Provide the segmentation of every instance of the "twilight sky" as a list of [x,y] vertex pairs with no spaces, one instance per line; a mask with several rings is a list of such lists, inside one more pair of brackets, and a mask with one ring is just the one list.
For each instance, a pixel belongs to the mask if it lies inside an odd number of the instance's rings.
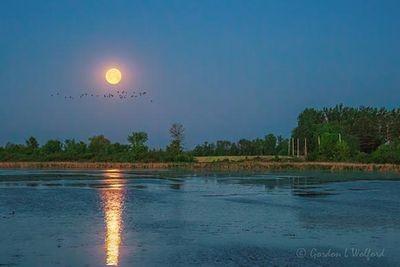
[[[282,1],[187,0],[133,1],[0,1],[0,146],[8,142],[22,142],[32,134],[42,143],[49,138],[74,138],[86,141],[90,135],[104,134],[114,141],[125,142],[129,132],[142,130],[149,132],[149,144],[157,147],[166,145],[169,141],[168,128],[172,122],[181,122],[186,127],[186,148],[206,140],[250,138],[261,137],[270,132],[287,136],[295,125],[298,113],[306,107],[332,106],[338,103],[355,106],[364,105],[398,107],[400,100],[400,1],[337,0],[333,1]],[[129,101],[94,99],[77,99],[72,101],[51,97],[51,93],[58,91],[65,95],[76,95],[89,90],[101,93],[114,90],[104,82],[104,70],[115,65],[122,70],[123,80],[118,89],[145,89],[150,97]]]

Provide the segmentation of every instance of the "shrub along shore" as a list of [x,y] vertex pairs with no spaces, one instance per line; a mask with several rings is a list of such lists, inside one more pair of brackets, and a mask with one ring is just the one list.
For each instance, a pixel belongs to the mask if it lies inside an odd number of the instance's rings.
[[338,172],[343,171],[355,171],[400,172],[400,165],[396,164],[372,164],[337,162],[281,162],[249,160],[250,161],[230,162],[223,161],[215,162],[173,162],[151,163],[128,163],[106,162],[0,162],[0,169],[86,169],[99,169],[142,170],[169,170],[174,169],[192,171],[257,171],[280,170],[298,170],[302,171],[313,170],[318,170]]

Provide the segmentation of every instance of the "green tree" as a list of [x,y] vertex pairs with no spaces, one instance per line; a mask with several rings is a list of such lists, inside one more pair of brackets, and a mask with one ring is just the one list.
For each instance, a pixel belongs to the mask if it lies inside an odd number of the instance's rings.
[[147,133],[143,132],[133,132],[132,134],[128,136],[128,140],[131,144],[131,150],[135,159],[140,159],[147,151],[148,153],[148,148],[146,144],[148,137]]
[[32,153],[38,150],[39,146],[39,144],[35,137],[31,136],[30,138],[26,140],[26,146],[28,150],[29,153]]
[[400,140],[398,139],[393,140],[395,141],[389,142],[388,142],[379,146],[377,150],[372,153],[371,158],[372,161],[378,163],[389,163],[400,164]]
[[[308,142],[308,147],[307,147],[309,151],[316,149],[317,145],[317,129],[323,122],[327,122],[328,118],[324,112],[316,110],[312,108],[306,108],[298,117],[298,124],[296,128],[292,132],[292,137],[296,139],[304,140],[306,137]],[[303,146],[301,148],[300,150],[303,150]],[[303,145],[301,141],[301,147]]]
[[216,143],[215,147],[215,151],[214,155],[220,156],[229,155],[232,145],[230,141],[222,140],[218,140]]
[[340,132],[340,127],[337,122],[328,122],[330,123],[325,123],[320,126],[317,131],[320,137],[321,142],[320,146],[319,155],[319,159],[323,160],[334,161],[341,161],[348,160],[351,155],[351,149],[349,145],[345,139]]
[[89,138],[89,144],[88,148],[90,152],[100,154],[106,154],[109,147],[111,143],[104,135],[99,135]]
[[262,154],[267,155],[275,155],[276,153],[277,139],[274,134],[269,134],[265,136],[264,141],[264,150],[263,148],[264,153]]
[[351,151],[350,147],[347,143],[347,142],[343,140],[344,141],[338,142],[335,144],[333,151],[333,155],[332,159],[336,161],[344,161],[349,160],[351,155]]
[[63,144],[58,140],[49,140],[41,147],[41,151],[45,154],[47,155],[51,154],[54,154],[62,152]]
[[241,139],[238,141],[238,145],[239,155],[251,155],[252,153],[252,142],[250,140],[246,139]]
[[288,153],[288,139],[281,137],[283,136],[278,136],[277,139],[276,154],[279,155],[287,155]]
[[77,142],[73,139],[68,139],[64,141],[64,151],[67,155],[76,157],[78,158],[84,155],[87,151],[87,144],[81,141]]

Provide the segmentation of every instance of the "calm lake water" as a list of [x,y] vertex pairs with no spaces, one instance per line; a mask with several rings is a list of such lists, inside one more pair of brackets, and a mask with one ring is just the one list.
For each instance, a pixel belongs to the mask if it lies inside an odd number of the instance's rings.
[[0,172],[0,266],[251,266],[400,266],[400,174],[297,172],[274,172],[250,174],[208,173],[189,174],[168,171],[138,172],[112,170],[100,171],[4,171]]

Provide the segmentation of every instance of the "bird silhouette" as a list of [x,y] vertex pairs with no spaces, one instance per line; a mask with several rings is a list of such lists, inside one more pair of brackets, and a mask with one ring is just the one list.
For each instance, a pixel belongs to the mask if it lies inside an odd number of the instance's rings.
[[[148,93],[147,91],[133,90],[118,90],[117,89],[116,94],[114,90],[112,93],[108,92],[104,94],[96,94],[92,92],[80,92],[82,93],[75,95],[77,96],[71,95],[64,95],[59,92],[50,93],[50,97],[54,97],[58,96],[63,98],[66,100],[82,99],[86,97],[94,97],[98,98],[101,97],[105,99],[108,98],[108,99],[115,98],[121,100],[130,99],[132,100],[136,98],[141,97],[147,94]],[[150,103],[153,103],[153,99],[149,99]]]

